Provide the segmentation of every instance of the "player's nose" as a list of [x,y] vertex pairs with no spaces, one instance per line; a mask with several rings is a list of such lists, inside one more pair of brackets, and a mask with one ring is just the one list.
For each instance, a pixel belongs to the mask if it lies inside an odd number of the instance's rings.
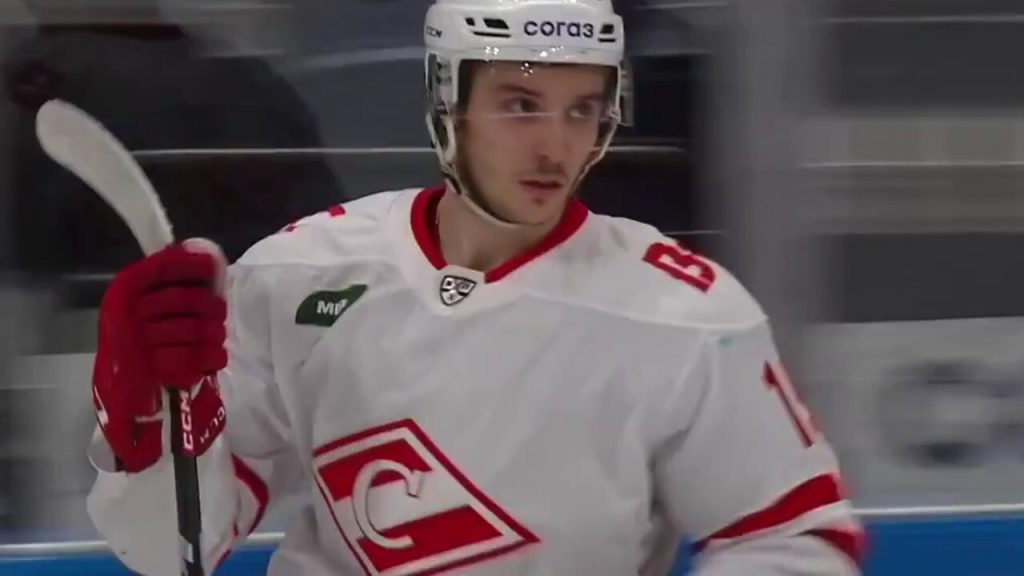
[[559,115],[553,115],[540,122],[535,135],[535,152],[542,158],[552,163],[559,164],[565,160],[568,154],[570,146],[570,131],[565,119]]

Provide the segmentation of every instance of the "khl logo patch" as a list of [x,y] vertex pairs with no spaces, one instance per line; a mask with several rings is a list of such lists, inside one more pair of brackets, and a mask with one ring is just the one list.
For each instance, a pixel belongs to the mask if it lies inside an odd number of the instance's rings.
[[540,541],[535,535],[520,524],[468,480],[413,421],[407,419],[357,433],[322,446],[314,451],[314,468],[319,488],[342,536],[368,576],[412,576],[432,574],[494,558]]
[[461,302],[468,297],[477,285],[475,281],[455,275],[445,275],[442,280],[439,289],[439,295],[442,302],[447,306],[453,306]]

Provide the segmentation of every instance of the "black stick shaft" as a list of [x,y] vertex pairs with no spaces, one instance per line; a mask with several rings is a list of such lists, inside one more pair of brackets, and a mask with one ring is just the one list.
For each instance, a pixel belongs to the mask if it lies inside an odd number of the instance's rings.
[[187,390],[178,391],[170,390],[168,396],[171,424],[171,442],[175,479],[175,486],[182,566],[183,576],[204,576],[201,548],[201,516],[198,472],[196,458],[190,455],[193,445],[190,396]]

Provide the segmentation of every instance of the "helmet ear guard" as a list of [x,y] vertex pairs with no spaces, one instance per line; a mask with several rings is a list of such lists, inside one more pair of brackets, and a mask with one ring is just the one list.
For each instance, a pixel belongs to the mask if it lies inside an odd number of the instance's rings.
[[634,126],[635,116],[634,95],[632,65],[624,58],[619,68],[619,73],[617,91],[617,101],[619,117],[619,125],[630,127]]
[[[445,98],[441,92],[455,90],[450,64],[438,58],[437,54],[428,53],[426,59],[426,68],[425,72],[426,82],[427,108],[426,121],[429,134],[439,161],[443,176],[458,195],[468,201],[472,207],[478,208],[468,197],[459,177],[455,165],[457,152],[453,108],[457,105],[454,98]],[[482,211],[486,218],[505,225],[505,221],[488,212]]]
[[455,90],[450,63],[438,57],[437,53],[428,53],[426,57],[426,67],[427,125],[433,144],[439,155],[442,164],[454,161],[454,134],[453,109],[457,104],[454,98],[445,96],[442,92],[449,92]]

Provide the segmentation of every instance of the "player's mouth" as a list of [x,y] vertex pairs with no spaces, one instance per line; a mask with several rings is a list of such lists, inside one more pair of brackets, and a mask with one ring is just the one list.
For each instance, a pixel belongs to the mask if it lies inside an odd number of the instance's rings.
[[551,196],[559,192],[563,187],[562,182],[558,180],[546,179],[524,179],[520,181],[520,185],[529,192],[536,196],[546,197]]

